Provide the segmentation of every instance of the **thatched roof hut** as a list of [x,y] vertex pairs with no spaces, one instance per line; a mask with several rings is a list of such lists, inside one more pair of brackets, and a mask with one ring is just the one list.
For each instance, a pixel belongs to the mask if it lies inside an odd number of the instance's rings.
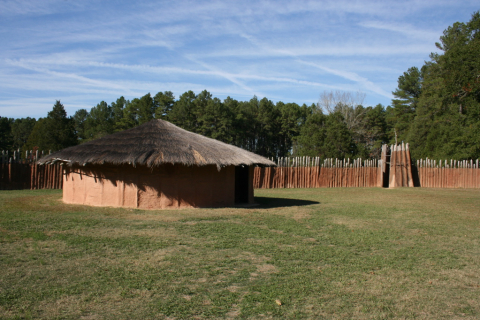
[[274,166],[275,163],[265,158],[237,147],[187,131],[163,120],[153,120],[137,127],[113,134],[53,153],[39,160],[40,164],[60,162],[65,164],[63,198],[65,202],[105,206],[117,206],[149,208],[230,206],[239,203],[253,203],[253,165]]
[[215,165],[219,168],[227,166],[256,165],[272,166],[276,164],[265,158],[237,147],[182,129],[169,122],[161,120],[153,120],[137,127],[113,134],[53,153],[39,160],[39,164],[46,164],[57,161],[64,161],[70,165],[74,164],[83,165],[87,164],[98,165],[104,164],[121,165],[127,164],[137,166],[157,167],[166,164],[179,164],[191,166]]

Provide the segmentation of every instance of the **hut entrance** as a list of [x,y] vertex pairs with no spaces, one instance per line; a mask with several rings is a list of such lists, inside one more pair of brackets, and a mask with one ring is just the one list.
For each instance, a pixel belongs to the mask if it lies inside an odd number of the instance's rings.
[[249,199],[248,200],[249,190],[249,167],[247,166],[236,166],[235,169],[235,203],[248,203]]

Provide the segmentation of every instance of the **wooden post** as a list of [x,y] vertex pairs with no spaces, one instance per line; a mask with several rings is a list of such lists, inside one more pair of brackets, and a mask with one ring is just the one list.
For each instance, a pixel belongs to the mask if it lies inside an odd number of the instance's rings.
[[407,142],[406,147],[406,161],[407,179],[407,186],[410,187],[414,187],[413,177],[412,174],[411,157],[409,148],[409,144]]
[[389,184],[389,188],[394,188],[396,185],[396,157],[396,146],[394,145],[392,145],[390,149],[391,150],[390,159],[390,171]]

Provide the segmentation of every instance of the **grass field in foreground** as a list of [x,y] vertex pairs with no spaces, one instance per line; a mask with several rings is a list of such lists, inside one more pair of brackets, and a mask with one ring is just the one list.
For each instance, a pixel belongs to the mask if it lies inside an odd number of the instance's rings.
[[339,188],[335,189],[296,189],[256,190],[256,200],[261,206],[249,208],[194,209],[151,211],[66,205],[61,202],[61,191],[0,191],[0,319],[123,319],[300,318],[357,319],[414,318],[425,319],[480,318],[480,190],[455,190],[408,188],[390,190],[386,189]]

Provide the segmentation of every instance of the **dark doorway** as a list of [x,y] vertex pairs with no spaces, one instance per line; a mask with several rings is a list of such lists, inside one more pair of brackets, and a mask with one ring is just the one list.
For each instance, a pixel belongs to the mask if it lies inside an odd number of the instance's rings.
[[247,166],[236,166],[235,169],[235,203],[248,203],[249,187],[248,180],[249,182],[249,167]]
[[385,173],[383,175],[382,187],[385,188],[389,188],[390,169],[390,164],[388,161],[385,165]]

